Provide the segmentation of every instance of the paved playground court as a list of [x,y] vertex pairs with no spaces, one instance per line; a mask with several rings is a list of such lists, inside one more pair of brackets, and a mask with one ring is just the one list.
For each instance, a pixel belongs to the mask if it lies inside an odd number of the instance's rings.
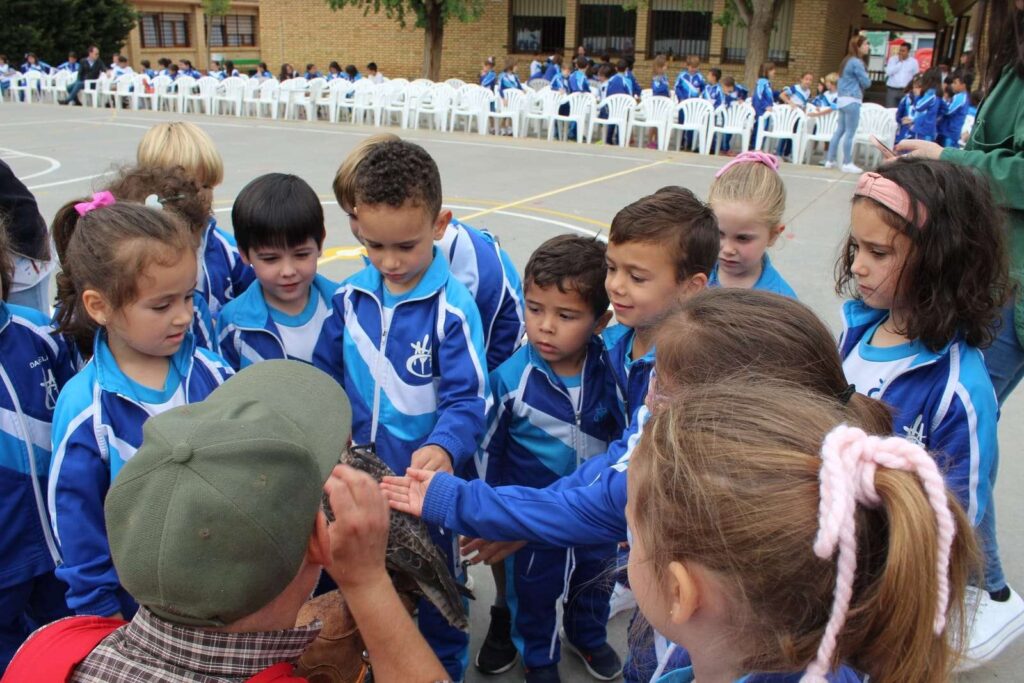
[[[605,234],[615,212],[626,204],[665,185],[683,185],[705,198],[714,173],[726,160],[687,153],[662,153],[657,151],[427,131],[404,131],[402,135],[423,145],[436,159],[441,170],[446,203],[461,220],[495,233],[521,270],[532,250],[546,238],[567,231]],[[0,155],[34,192],[47,222],[64,202],[101,187],[107,174],[134,161],[137,142],[150,125],[177,115],[6,103],[0,106]],[[225,182],[214,191],[218,222],[229,230],[232,199],[251,178],[272,171],[296,173],[309,182],[324,199],[328,234],[320,272],[338,281],[361,267],[355,243],[330,191],[334,172],[352,146],[378,129],[340,124],[272,121],[191,115],[187,117],[211,133],[225,160]],[[833,264],[849,220],[849,203],[856,178],[820,168],[785,164],[782,170],[788,192],[785,234],[772,253],[773,261],[804,301],[836,329],[840,301],[833,293]],[[1003,459],[997,491],[1000,543],[1010,584],[1024,590],[1024,506],[1018,485],[1024,478],[1024,391],[1018,391],[1005,407],[999,428]],[[1024,681],[1024,638],[1006,650],[998,661],[960,679],[964,681]],[[473,654],[485,634],[493,588],[488,570],[473,570],[478,600],[473,608]],[[561,668],[564,681],[590,681],[572,655],[566,655]],[[611,643],[625,651],[627,617],[619,615],[610,626]],[[467,680],[522,681],[520,668],[498,677],[483,677],[471,667]]]

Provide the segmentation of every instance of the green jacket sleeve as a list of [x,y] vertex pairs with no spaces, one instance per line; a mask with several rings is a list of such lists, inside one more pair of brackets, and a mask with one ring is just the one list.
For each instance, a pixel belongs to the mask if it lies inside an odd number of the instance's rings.
[[979,150],[964,150],[949,148],[943,150],[940,158],[945,161],[973,167],[982,172],[990,182],[999,204],[1008,209],[1024,212],[1024,150],[1019,148],[1024,141],[1024,130],[1019,135],[1014,141],[1014,148],[1000,148],[987,151]]

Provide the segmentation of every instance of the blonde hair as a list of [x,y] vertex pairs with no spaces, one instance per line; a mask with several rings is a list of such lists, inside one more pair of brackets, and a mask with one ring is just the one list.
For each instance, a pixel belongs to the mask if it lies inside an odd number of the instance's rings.
[[212,188],[220,184],[223,179],[223,161],[212,140],[208,134],[197,126],[188,122],[172,122],[158,124],[146,132],[139,144],[137,151],[137,161],[140,166],[153,166],[161,168],[181,167],[203,187]]
[[837,84],[839,76],[837,72],[831,72],[824,77],[825,85],[833,84]]
[[354,147],[343,161],[336,173],[332,186],[335,196],[340,207],[350,214],[355,205],[355,181],[357,168],[373,148],[382,143],[397,141],[402,138],[392,133],[381,133],[366,138]]
[[712,206],[720,202],[737,202],[745,204],[756,203],[765,222],[771,228],[781,225],[786,201],[786,188],[776,169],[752,159],[742,163],[733,163],[724,172],[716,176],[710,188],[708,201]]
[[[648,422],[630,464],[632,531],[641,544],[659,582],[670,562],[696,563],[712,572],[722,585],[743,671],[780,672],[803,671],[815,658],[831,614],[837,578],[837,561],[816,557],[813,548],[819,525],[821,449],[825,435],[849,418],[833,402],[792,384],[750,379],[749,375],[717,383],[685,387],[673,393]],[[856,506],[857,568],[845,626],[838,634],[832,665],[842,662],[870,675],[872,681],[935,683],[948,680],[957,657],[953,642],[964,643],[964,589],[979,561],[974,535],[955,497],[946,493],[956,528],[950,560],[948,623],[961,630],[955,642],[949,628],[939,637],[932,630],[937,611],[939,534],[934,511],[918,477],[908,472],[879,467],[873,478],[880,505],[872,509]]]

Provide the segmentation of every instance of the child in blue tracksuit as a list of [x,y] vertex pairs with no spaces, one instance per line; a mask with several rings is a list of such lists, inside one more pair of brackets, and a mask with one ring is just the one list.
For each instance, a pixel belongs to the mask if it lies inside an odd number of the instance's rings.
[[[843,307],[844,331],[839,344],[847,378],[860,392],[887,402],[894,410],[893,432],[925,446],[937,458],[949,488],[956,495],[977,532],[986,557],[982,600],[1006,601],[1013,597],[1002,570],[996,538],[993,493],[998,462],[997,399],[979,347],[991,342],[1006,290],[1007,275],[1001,222],[986,184],[964,167],[938,162],[913,160],[882,166],[876,174],[864,174],[855,191],[850,237],[840,265],[838,288],[855,294]],[[892,257],[883,247],[855,247],[864,240],[876,245],[896,245],[906,257]],[[973,244],[972,258],[965,260],[961,244]]]
[[932,141],[937,137],[937,120],[940,104],[940,99],[936,94],[941,85],[938,69],[929,69],[913,81],[914,103],[908,115],[900,122],[910,125],[912,139]]
[[[695,55],[687,57],[687,68],[679,73],[675,82],[674,89],[677,101],[681,102],[687,99],[702,97],[706,84],[705,79],[699,70],[700,64],[700,58]],[[693,133],[688,131],[684,135],[683,146],[687,148],[692,147]],[[683,124],[684,114],[679,112],[678,122]]]
[[[619,94],[623,94],[635,97],[640,94],[633,91],[633,85],[627,76],[627,62],[623,59],[619,59],[615,66],[616,73],[607,80],[605,91],[602,99]],[[618,134],[625,134],[625,130],[619,131],[617,125],[606,126],[606,144],[618,144]],[[600,118],[607,118],[608,114],[607,107],[601,107]]]
[[968,112],[969,106],[968,89],[970,85],[964,81],[970,77],[960,74],[956,74],[951,77],[952,96],[948,102],[943,102],[940,107],[940,116],[937,129],[939,142],[945,147],[958,148],[961,134]]
[[[575,470],[586,458],[606,452],[608,443],[618,438],[623,428],[615,381],[601,340],[595,335],[610,317],[604,283],[604,244],[591,238],[564,234],[547,241],[535,251],[525,269],[528,343],[490,375],[494,403],[483,447],[488,484],[512,484],[542,488]],[[507,576],[506,598],[512,614],[512,636],[527,668],[526,680],[557,680],[557,664],[559,660],[557,604],[564,600],[564,624],[568,639],[588,652],[607,647],[606,627],[610,584],[600,579],[614,562],[616,543],[567,549],[529,543],[505,561]]]
[[73,51],[68,53],[67,61],[59,65],[56,70],[59,71],[66,71],[76,75],[80,67],[76,53]]
[[778,173],[778,158],[761,152],[744,152],[717,172],[709,192],[709,200],[718,220],[720,235],[720,247],[719,258],[709,277],[709,286],[739,287],[769,291],[792,298],[797,298],[795,292],[771,263],[767,252],[786,228],[782,222],[786,198],[785,187]]
[[523,91],[524,89],[516,73],[518,64],[516,58],[510,57],[506,59],[503,72],[498,80],[497,87],[497,95],[503,99],[506,90],[510,89]]
[[[156,124],[142,137],[137,152],[137,159],[140,166],[163,168],[181,167],[208,197],[208,204],[212,204],[212,190],[223,180],[223,161],[209,135],[197,126],[187,121]],[[207,300],[208,307],[215,321],[222,307],[229,301],[240,295],[256,279],[253,271],[240,257],[235,240],[230,234],[218,228],[216,219],[211,212],[205,224],[192,226],[200,232],[200,267],[197,289]]]
[[[472,463],[484,431],[488,393],[482,325],[479,312],[468,290],[452,276],[447,262],[433,241],[442,238],[451,214],[441,209],[441,185],[436,163],[419,145],[391,139],[370,146],[355,170],[353,207],[358,217],[359,235],[371,264],[341,284],[314,351],[313,364],[332,375],[345,388],[352,406],[353,443],[373,445],[382,460],[398,474],[411,467],[455,472]],[[419,626],[454,680],[462,680],[469,636],[450,626],[427,601],[420,601]],[[456,558],[455,535],[435,527],[431,534],[453,564]]]
[[752,150],[755,143],[761,116],[772,109],[775,97],[771,82],[774,77],[776,70],[774,63],[770,62],[764,62],[759,69],[759,76],[751,102],[755,113],[755,122],[751,134],[750,147]]
[[[911,128],[911,123],[907,122],[908,118],[912,122],[911,114],[914,104],[913,81],[899,102],[897,108],[895,116],[899,127],[895,139],[896,143],[911,137],[912,133]],[[918,77],[914,77],[916,82]]]
[[131,616],[137,605],[119,583],[107,543],[102,504],[110,484],[141,443],[144,422],[152,415],[203,399],[233,373],[219,357],[197,347],[189,330],[192,320],[192,298],[197,268],[194,240],[187,227],[164,212],[138,204],[114,203],[110,194],[97,193],[91,201],[62,207],[54,221],[56,243],[66,245],[61,256],[64,277],[59,281],[60,329],[83,346],[92,343],[92,358],[86,366],[66,384],[56,403],[52,434],[53,456],[48,485],[50,517],[62,558],[55,575],[67,584],[67,607],[80,614]]
[[64,338],[56,334],[45,315],[33,309],[5,303],[13,275],[5,237],[0,237],[0,356],[0,470],[0,517],[3,527],[0,537],[0,552],[5,560],[0,574],[0,676],[26,637],[38,627],[70,614],[64,596],[67,587],[55,578],[54,569],[60,558],[50,527],[46,494],[51,452],[50,432],[57,395],[75,372]]
[[482,70],[479,79],[479,84],[483,87],[489,90],[495,90],[497,83],[497,75],[494,70],[495,66],[495,61],[494,57],[488,57],[484,62]]
[[338,285],[317,273],[317,263],[326,234],[322,206],[316,192],[298,176],[272,172],[256,178],[243,188],[232,206],[232,222],[239,245],[242,259],[253,267],[257,281],[222,309],[218,322],[221,352],[226,361],[236,370],[261,361],[273,359],[289,359],[312,363],[313,350],[325,321],[330,314],[331,302]]

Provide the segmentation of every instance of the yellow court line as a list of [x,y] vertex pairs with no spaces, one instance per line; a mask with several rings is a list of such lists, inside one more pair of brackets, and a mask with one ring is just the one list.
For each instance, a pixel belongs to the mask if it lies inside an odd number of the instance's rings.
[[467,222],[485,215],[569,191],[626,175],[668,163],[669,159],[651,163],[573,184],[511,202],[503,204],[468,215],[460,217],[460,220]]
[[[569,213],[541,207],[519,207],[520,211],[550,215],[575,221],[594,225],[606,229],[610,227],[609,223],[590,218]],[[445,203],[459,203],[482,204],[496,207],[496,211],[501,209],[500,202],[493,200],[488,200],[464,198],[451,197],[445,199]]]
[[324,256],[318,259],[318,266],[338,260],[356,260],[362,258],[366,253],[365,249],[360,246],[350,246],[346,247],[333,247],[324,250]]

